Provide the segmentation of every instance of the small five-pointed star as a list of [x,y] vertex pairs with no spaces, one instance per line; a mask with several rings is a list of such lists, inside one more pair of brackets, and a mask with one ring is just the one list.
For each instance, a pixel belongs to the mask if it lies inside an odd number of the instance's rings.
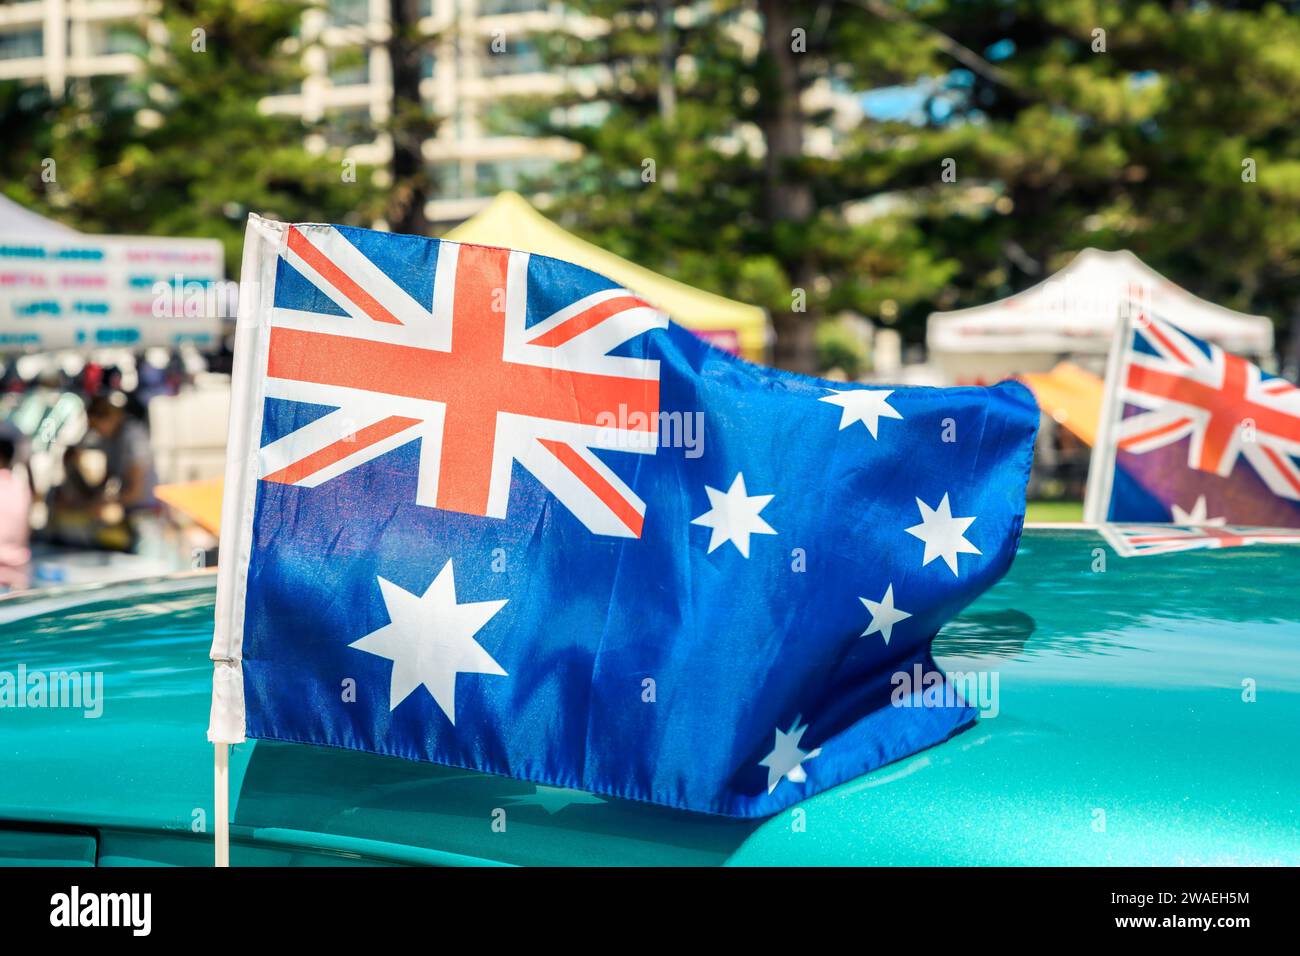
[[867,389],[831,390],[831,394],[821,397],[819,401],[831,403],[842,408],[839,430],[843,430],[857,422],[862,422],[873,438],[877,438],[880,418],[900,419],[904,417],[886,401],[893,390]]
[[872,615],[869,627],[860,636],[865,637],[877,632],[881,633],[885,644],[889,643],[894,625],[913,616],[908,612],[895,608],[892,586],[891,582],[881,601],[877,602],[861,597],[859,599]]
[[708,512],[692,520],[691,524],[700,525],[711,528],[712,532],[707,552],[711,553],[725,542],[730,541],[745,558],[749,558],[749,539],[752,534],[778,534],[760,515],[764,507],[772,501],[774,494],[748,496],[743,474],[738,472],[730,487],[725,493],[709,486],[705,488],[711,507]]
[[451,723],[455,724],[455,691],[457,675],[463,673],[508,676],[504,670],[473,637],[507,602],[502,600],[458,604],[456,600],[453,565],[450,559],[421,597],[381,577],[378,581],[391,622],[354,642],[349,646],[391,660],[390,710],[394,709],[422,684],[428,691]]
[[807,780],[806,772],[802,766],[803,762],[814,758],[821,753],[821,747],[807,752],[800,749],[799,744],[807,728],[807,724],[801,725],[797,716],[789,731],[784,733],[778,727],[775,731],[775,748],[759,764],[768,768],[768,794],[772,793],[783,777],[794,783],[803,783]]
[[967,553],[979,555],[983,553],[964,537],[964,533],[975,520],[976,516],[964,517],[953,517],[950,507],[949,495],[945,493],[937,509],[931,509],[921,498],[916,499],[922,519],[920,524],[905,529],[907,533],[923,541],[925,545],[922,566],[926,566],[938,557],[942,557],[954,576],[958,576],[957,554]]
[[1187,525],[1220,526],[1225,524],[1225,517],[1209,518],[1207,502],[1204,495],[1200,495],[1192,509],[1188,512],[1176,504],[1171,504],[1172,524]]

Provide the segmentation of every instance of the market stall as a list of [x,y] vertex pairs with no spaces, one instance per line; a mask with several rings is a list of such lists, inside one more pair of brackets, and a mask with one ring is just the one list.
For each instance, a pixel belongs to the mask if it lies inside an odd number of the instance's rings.
[[616,281],[669,314],[673,320],[722,348],[756,362],[763,362],[771,333],[765,310],[689,286],[623,258],[573,235],[538,212],[519,193],[502,191],[484,210],[447,233],[445,238],[457,241],[506,247],[565,260],[583,266]]
[[942,371],[946,381],[957,384],[987,383],[1022,373],[1047,372],[1064,358],[1096,371],[1101,371],[1117,323],[1125,308],[1149,308],[1197,336],[1252,359],[1269,355],[1273,347],[1273,326],[1268,317],[1237,312],[1196,297],[1156,272],[1131,252],[1085,249],[1053,277],[1011,297],[968,309],[930,314],[926,336],[931,362]]
[[234,314],[234,285],[224,283],[223,247],[217,240],[86,235],[46,219],[0,195],[0,352],[90,351],[107,348],[175,347],[187,343],[202,348],[216,346],[220,340],[222,316]]

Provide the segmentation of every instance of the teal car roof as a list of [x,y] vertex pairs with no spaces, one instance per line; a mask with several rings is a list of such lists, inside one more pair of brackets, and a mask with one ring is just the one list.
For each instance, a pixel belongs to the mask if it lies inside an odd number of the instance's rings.
[[[232,749],[234,863],[244,846],[307,846],[338,854],[397,862],[551,864],[947,865],[952,864],[1300,864],[1300,609],[1293,600],[1300,548],[1261,546],[1120,559],[1094,531],[1029,529],[1010,574],[945,627],[934,643],[943,669],[984,680],[986,714],[970,729],[935,747],[799,803],[794,809],[760,822],[726,819],[568,791],[473,772],[321,747],[252,741]],[[103,714],[94,719],[76,710],[0,709],[0,820],[192,836],[196,819],[212,812],[212,750],[206,741],[215,578],[198,574],[141,582],[46,592],[0,600],[0,671],[98,671],[104,674]]]

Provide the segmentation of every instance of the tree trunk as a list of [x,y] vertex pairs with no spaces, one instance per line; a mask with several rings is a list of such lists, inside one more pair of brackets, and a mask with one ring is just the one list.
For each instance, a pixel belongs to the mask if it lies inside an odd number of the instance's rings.
[[660,44],[659,59],[659,71],[657,95],[660,118],[666,122],[671,121],[676,114],[676,96],[675,75],[677,58],[674,15],[674,6],[671,0],[657,0],[657,8],[656,12]]
[[435,129],[426,113],[420,95],[421,63],[424,44],[418,32],[419,0],[390,0],[390,35],[386,45],[391,67],[392,91],[389,128],[392,141],[392,153],[390,163],[391,182],[385,217],[391,230],[401,233],[424,235],[430,231],[424,209],[433,192],[423,156],[423,142]]
[[[763,53],[766,63],[764,88],[761,92],[759,124],[765,141],[765,213],[778,258],[792,282],[791,308],[774,310],[773,318],[776,334],[774,361],[780,367],[811,374],[816,372],[815,328],[818,316],[811,302],[815,267],[804,233],[814,213],[814,197],[809,183],[795,167],[802,158],[805,120],[801,102],[802,84],[798,61],[800,55],[792,49],[792,24],[787,0],[757,0],[764,20]],[[807,304],[807,311],[797,312],[792,309],[797,296]]]

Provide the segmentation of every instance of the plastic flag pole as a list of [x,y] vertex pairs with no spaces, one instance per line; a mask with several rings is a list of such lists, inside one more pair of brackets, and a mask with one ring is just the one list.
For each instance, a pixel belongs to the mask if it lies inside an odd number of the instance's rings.
[[1116,455],[1115,434],[1123,405],[1119,396],[1122,384],[1118,379],[1124,350],[1128,347],[1132,334],[1134,308],[1144,308],[1130,298],[1119,305],[1116,327],[1108,355],[1097,434],[1091,454],[1085,490],[1083,521],[1088,524],[1099,525],[1106,522],[1113,489],[1113,476]]
[[214,743],[214,801],[215,867],[222,868],[229,867],[229,745],[225,743]]

